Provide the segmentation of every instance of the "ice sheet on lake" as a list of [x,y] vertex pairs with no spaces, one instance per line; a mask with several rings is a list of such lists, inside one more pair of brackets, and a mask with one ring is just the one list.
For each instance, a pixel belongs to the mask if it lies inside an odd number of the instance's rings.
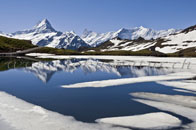
[[72,117],[68,116],[64,116],[60,114],[53,112],[47,110],[29,103],[3,92],[0,92],[0,129],[1,127],[5,128],[2,130],[126,130],[125,128],[115,127],[110,126],[112,125],[106,124],[90,124],[77,121]]
[[136,101],[150,106],[155,107],[162,110],[171,112],[185,117],[192,120],[194,122],[184,126],[188,129],[195,129],[196,127],[196,101],[195,99],[196,97],[187,96],[173,95],[175,96],[171,95],[157,94],[151,93],[132,93],[131,95],[136,97],[137,98],[143,98],[141,99],[133,99]]
[[162,85],[174,87],[182,90],[187,90],[194,91],[196,94],[196,80],[182,80],[180,81],[161,81],[157,82],[157,83]]
[[191,96],[175,95],[170,95],[162,94],[152,93],[140,92],[138,93],[131,93],[132,96],[141,98],[153,100],[158,101],[164,102],[171,103],[183,106],[194,108],[196,108],[196,96]]
[[166,80],[171,80],[182,79],[191,78],[196,75],[188,72],[181,72],[179,73],[174,73],[166,75],[156,76],[150,76],[134,78],[115,79],[109,80],[96,81],[88,82],[79,83],[67,85],[64,85],[61,87],[66,88],[77,88],[94,87],[105,87],[121,85],[134,83],[145,82],[157,81]]
[[187,93],[191,93],[196,94],[196,92],[191,91],[182,89],[173,89],[174,91]]
[[[124,61],[128,60],[135,61],[143,61],[144,65],[146,61],[147,62],[158,63],[160,62],[165,63],[168,63],[164,65],[163,63],[163,67],[181,67],[179,68],[183,67],[183,63],[187,64],[184,67],[194,68],[196,65],[196,58],[189,58],[183,57],[185,58],[179,57],[159,57],[141,56],[107,56],[89,55],[57,55],[42,53],[30,53],[25,55],[29,56],[33,56],[39,58],[43,58],[60,59],[70,59],[74,58],[79,59],[108,59],[112,60],[111,59],[117,62],[118,61]],[[141,62],[137,64],[140,65]],[[148,65],[150,64],[145,64]],[[190,63],[192,64],[189,64]]]
[[116,117],[106,118],[98,119],[97,122],[122,126],[136,128],[141,128],[150,129],[148,128],[164,129],[173,127],[177,127],[181,125],[181,121],[177,118],[169,114],[161,112],[156,112],[158,113],[151,113],[140,115],[128,116],[120,117]]
[[166,68],[170,68],[175,69],[176,72],[180,72],[184,71],[191,72],[196,74],[196,58],[176,57],[159,57],[141,56],[103,56],[87,55],[89,56],[83,55],[57,55],[37,53],[30,53],[26,55],[29,56],[33,56],[37,58],[42,58],[61,59],[94,59],[109,60],[113,60],[113,63],[110,65],[122,65],[120,64],[131,66],[146,66],[151,67]]

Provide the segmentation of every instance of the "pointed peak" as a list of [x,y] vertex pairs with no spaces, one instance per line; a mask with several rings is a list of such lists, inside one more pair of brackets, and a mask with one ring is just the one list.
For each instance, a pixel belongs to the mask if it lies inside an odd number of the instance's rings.
[[140,26],[139,28],[144,29],[145,27],[144,26]]
[[74,30],[71,30],[70,33],[75,34],[76,34]]
[[129,30],[125,28],[122,28],[117,31],[118,33],[127,32]]
[[93,31],[86,29],[84,29],[83,34],[88,34],[93,32]]
[[40,20],[36,26],[33,27],[36,29],[46,30],[55,31],[55,30],[47,19],[43,19],[41,22]]
[[83,38],[84,38],[88,36],[92,33],[93,33],[93,31],[86,29],[85,28],[81,36]]
[[49,21],[47,19],[43,19],[43,20],[38,22],[35,27],[37,28],[41,27],[45,25],[51,25]]
[[128,30],[126,28],[122,28],[120,29],[119,30],[119,31]]
[[143,26],[138,26],[140,27],[136,27],[135,29],[142,30],[146,30],[150,29]]

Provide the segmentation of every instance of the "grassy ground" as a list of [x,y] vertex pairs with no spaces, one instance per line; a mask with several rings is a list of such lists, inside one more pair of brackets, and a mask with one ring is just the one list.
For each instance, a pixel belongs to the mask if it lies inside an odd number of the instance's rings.
[[161,57],[165,57],[168,55],[158,52],[151,51],[147,50],[143,50],[135,52],[131,51],[111,51],[97,52],[85,52],[81,54],[88,55],[119,55],[134,56],[154,56]]
[[0,37],[0,53],[5,52],[15,52],[21,50],[23,50],[36,47],[36,45],[35,47],[32,43],[31,45],[31,41],[25,40],[21,40],[10,38],[5,37],[1,36]]
[[47,53],[59,55],[81,55],[81,53],[73,50],[62,49],[58,49],[54,48],[53,48],[46,47],[42,48],[33,52],[34,53]]

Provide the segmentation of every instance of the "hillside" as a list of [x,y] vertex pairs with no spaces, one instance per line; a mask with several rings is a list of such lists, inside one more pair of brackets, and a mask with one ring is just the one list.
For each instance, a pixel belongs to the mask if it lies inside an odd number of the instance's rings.
[[0,37],[0,53],[5,52],[15,52],[21,50],[23,50],[36,47],[36,46],[31,43],[31,41],[25,40],[21,40],[10,38],[5,37],[1,36]]
[[[26,40],[22,40],[0,36],[0,53],[2,53],[15,52],[24,50],[37,47],[37,46],[34,45],[30,42],[32,41]],[[71,55],[80,54],[79,52],[72,50],[64,49],[60,49],[48,47],[44,47],[42,48],[41,48],[37,50],[32,51],[32,52],[39,53],[48,53],[60,55]]]

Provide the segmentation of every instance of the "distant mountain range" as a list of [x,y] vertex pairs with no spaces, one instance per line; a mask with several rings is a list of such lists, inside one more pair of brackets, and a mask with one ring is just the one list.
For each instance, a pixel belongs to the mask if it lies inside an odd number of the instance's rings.
[[163,30],[157,31],[152,29],[146,28],[142,27],[131,28],[133,29],[127,29],[123,28],[114,32],[101,33],[97,33],[92,31],[88,31],[86,28],[81,36],[81,37],[85,42],[94,47],[98,46],[99,45],[104,42],[105,42],[114,38],[117,38],[129,40],[139,39],[137,38],[141,37],[147,40],[154,39],[156,39],[160,37],[168,36],[168,35],[176,33],[176,32],[180,30],[171,29],[167,30]]
[[170,53],[174,53],[182,51],[186,49],[190,48],[194,49],[192,51],[196,52],[196,25],[183,30],[179,31],[176,32],[167,36],[160,37],[156,39],[144,39],[143,37],[139,37],[139,38],[134,40],[130,40],[118,38],[114,38],[103,43],[97,47],[99,50],[100,51],[117,51],[121,50],[128,51],[137,51],[144,50],[146,49],[151,51],[155,51],[167,54]]
[[20,39],[31,40],[34,45],[49,47],[57,48],[72,49],[77,49],[81,47],[89,47],[89,45],[84,42],[80,37],[73,32],[64,32],[57,31],[55,30],[47,19],[45,19],[41,21],[35,26],[31,29],[26,30],[22,31],[18,31],[14,33],[8,34],[0,33],[4,36]]
[[90,48],[85,51],[123,51],[121,50],[128,51],[138,51],[147,49],[153,51],[157,51],[163,53],[174,53],[188,48],[192,48],[196,47],[196,25],[183,30],[172,29],[164,30],[159,30],[159,31],[147,28],[141,27],[143,26],[130,29],[123,28],[116,31],[104,33],[98,33],[85,29],[82,35],[80,36],[74,33],[73,31],[69,32],[61,32],[55,30],[47,19],[44,19],[31,29],[20,31],[14,32],[16,33],[7,34],[0,31],[0,35],[13,38],[20,39],[31,40],[34,45],[56,48],[72,49],[76,50],[80,48]]

